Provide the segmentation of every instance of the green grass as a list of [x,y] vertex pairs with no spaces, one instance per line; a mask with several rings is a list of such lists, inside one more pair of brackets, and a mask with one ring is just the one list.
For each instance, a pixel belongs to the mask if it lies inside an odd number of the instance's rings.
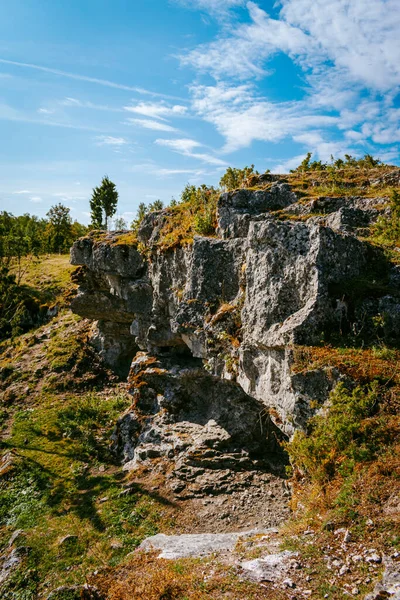
[[[21,264],[21,285],[29,289],[42,303],[53,303],[61,300],[61,296],[67,291],[75,287],[71,282],[71,273],[77,268],[69,264],[69,254],[61,255],[54,254],[38,257],[29,256],[22,259]],[[15,264],[11,271],[17,274],[17,268]]]
[[[157,532],[161,523],[164,529],[169,527],[172,509],[164,498],[151,494],[139,485],[131,486],[128,494],[124,494],[125,475],[110,448],[110,438],[118,417],[130,406],[132,400],[116,377],[106,369],[87,341],[91,325],[63,308],[65,297],[73,287],[70,282],[71,267],[66,256],[50,256],[39,261],[27,261],[22,283],[47,302],[56,302],[61,309],[54,319],[38,328],[0,344],[0,426],[2,430],[1,455],[11,457],[11,465],[0,477],[0,549],[5,549],[13,532],[21,528],[25,533],[16,545],[30,548],[21,565],[0,589],[0,596],[6,600],[33,600],[64,584],[84,583],[88,574],[97,569],[118,565],[144,538]],[[60,545],[60,540],[67,535],[78,536],[70,544]]]
[[[155,534],[161,521],[165,524],[165,509],[167,504],[162,498],[152,497],[139,486],[132,487],[129,494],[121,494],[124,476],[109,449],[110,435],[119,414],[130,405],[130,399],[125,393],[110,390],[108,394],[91,392],[86,394],[40,395],[34,408],[21,410],[16,413],[9,438],[2,442],[3,453],[11,452],[14,458],[13,470],[6,478],[0,479],[0,539],[5,546],[13,530],[22,529],[27,533],[24,543],[32,549],[25,560],[24,571],[35,574],[35,590],[22,597],[33,599],[45,583],[54,588],[64,583],[83,583],[88,572],[106,565],[116,565],[147,536]],[[59,546],[60,539],[71,534],[78,537],[70,547]],[[15,583],[12,579],[3,592],[5,598],[12,597],[11,590]]]

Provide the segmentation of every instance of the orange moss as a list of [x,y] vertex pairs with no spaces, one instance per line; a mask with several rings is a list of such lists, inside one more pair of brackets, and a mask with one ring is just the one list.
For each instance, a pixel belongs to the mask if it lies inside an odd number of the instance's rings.
[[223,303],[219,308],[217,312],[211,317],[209,321],[210,325],[213,325],[220,321],[224,319],[227,314],[231,313],[236,310],[236,307],[226,303]]
[[340,372],[349,376],[360,383],[368,383],[374,380],[378,380],[388,385],[395,386],[400,385],[400,350],[387,350],[387,358],[382,350],[383,358],[380,354],[380,349],[335,348],[330,346],[295,346],[293,350],[293,358],[292,371],[295,373],[327,367],[337,368]]

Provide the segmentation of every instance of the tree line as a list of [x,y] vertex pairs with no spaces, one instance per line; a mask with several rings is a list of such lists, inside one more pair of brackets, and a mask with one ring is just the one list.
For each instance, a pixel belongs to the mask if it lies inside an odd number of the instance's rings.
[[50,208],[45,218],[41,218],[28,214],[16,216],[9,212],[5,211],[0,212],[0,259],[3,265],[8,266],[14,260],[19,260],[23,257],[29,255],[38,256],[49,253],[67,253],[74,240],[86,234],[88,228],[77,221],[72,221],[69,208],[60,203]]
[[[26,214],[19,216],[15,216],[10,212],[0,210],[0,262],[3,267],[8,267],[16,262],[20,263],[21,259],[29,255],[36,256],[54,253],[67,253],[75,240],[87,234],[90,229],[108,229],[111,218],[115,215],[118,199],[118,193],[115,185],[106,175],[99,186],[94,189],[90,202],[91,214],[91,222],[88,227],[71,218],[71,209],[60,203],[52,206],[43,219],[34,215]],[[114,222],[114,228],[121,228],[125,223],[117,218]]]

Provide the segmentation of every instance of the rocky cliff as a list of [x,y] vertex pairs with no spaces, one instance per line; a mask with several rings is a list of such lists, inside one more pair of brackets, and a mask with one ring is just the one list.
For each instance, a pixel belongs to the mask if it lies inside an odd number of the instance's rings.
[[142,464],[165,465],[171,489],[181,494],[216,493],[247,485],[250,475],[272,472],[281,473],[286,459],[278,441],[291,436],[297,428],[304,428],[311,415],[322,407],[334,387],[344,377],[338,370],[330,368],[297,372],[292,369],[297,348],[352,338],[360,344],[369,343],[376,337],[389,343],[400,333],[400,279],[398,269],[387,262],[381,250],[362,239],[366,229],[386,210],[383,198],[319,197],[308,203],[298,199],[288,184],[279,179],[266,189],[243,189],[221,194],[217,207],[218,226],[214,237],[195,236],[193,243],[161,251],[158,242],[170,209],[146,215],[134,242],[130,233],[95,233],[76,242],[71,252],[71,263],[82,266],[76,276],[81,286],[71,310],[94,321],[92,341],[107,362],[122,373],[129,371],[129,381],[134,400],[131,409],[121,417],[114,435],[114,446],[130,469]]

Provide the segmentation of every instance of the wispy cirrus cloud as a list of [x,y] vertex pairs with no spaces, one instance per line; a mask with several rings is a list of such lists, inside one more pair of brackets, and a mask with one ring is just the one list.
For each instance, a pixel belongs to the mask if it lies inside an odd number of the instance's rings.
[[177,132],[178,130],[172,126],[171,126],[164,122],[151,119],[146,119],[128,118],[126,121],[128,124],[138,126],[142,128],[156,131],[171,132]]
[[172,0],[176,3],[191,9],[207,11],[209,13],[218,16],[224,15],[231,9],[245,4],[245,0]]
[[177,99],[175,96],[151,91],[140,87],[127,85],[112,81],[69,72],[44,66],[35,64],[16,61],[0,58],[0,63],[23,68],[37,70],[58,76],[103,86],[107,87],[131,92],[135,92],[144,95],[169,99]]
[[182,105],[175,105],[169,106],[164,103],[148,103],[142,102],[137,104],[128,106],[124,106],[124,110],[147,117],[160,119],[165,120],[166,117],[171,117],[182,116],[187,113],[187,107]]
[[181,63],[186,66],[191,66],[198,70],[209,72],[217,78],[225,76],[232,77],[236,79],[250,79],[254,77],[261,77],[267,74],[266,61],[275,54],[280,51],[299,54],[305,52],[310,43],[310,39],[302,30],[283,21],[272,19],[253,2],[248,2],[247,7],[249,12],[250,24],[234,25],[228,30],[224,29],[224,33],[213,42],[201,45],[190,52],[180,55]]
[[113,107],[106,105],[97,104],[89,101],[82,101],[75,98],[67,97],[58,103],[62,106],[68,107],[83,108],[112,112],[123,112],[122,108]]
[[199,175],[203,173],[204,172],[194,169],[177,169],[159,168],[158,173],[162,176],[169,176],[185,174],[192,175]]
[[279,142],[289,135],[293,136],[306,130],[334,126],[337,122],[337,118],[332,116],[315,114],[307,108],[307,103],[294,102],[282,103],[273,103],[257,96],[251,85],[230,86],[226,84],[220,83],[214,86],[192,86],[193,108],[203,119],[213,124],[226,141],[224,148],[224,152],[232,152],[243,147],[247,147],[254,141]]
[[197,148],[204,147],[203,145],[195,140],[186,138],[172,140],[170,139],[157,139],[154,143],[169,148],[175,152],[188,157],[194,158],[206,163],[217,166],[225,166],[227,162],[209,153],[199,152],[193,152]]
[[398,42],[400,26],[400,12],[397,0],[354,0],[350,2],[339,0],[331,0],[327,3],[323,0],[282,0],[283,7],[280,16],[286,23],[306,33],[311,43],[305,54],[305,61],[311,60],[313,65],[320,64],[323,58],[331,60],[342,75],[347,75],[353,83],[357,82],[368,87],[382,91],[390,89],[400,84],[400,46]]
[[55,110],[46,108],[41,107],[43,108],[39,108],[37,112],[40,114],[51,115],[49,114],[54,114]]
[[165,146],[183,154],[191,154],[195,148],[200,147],[202,144],[195,140],[187,138],[183,138],[181,139],[177,139],[173,140],[169,139],[157,139],[156,142],[159,145]]
[[98,131],[98,128],[82,123],[77,123],[58,120],[54,120],[51,113],[45,112],[35,113],[20,110],[6,104],[0,104],[0,120],[30,123],[40,125],[87,131]]
[[328,3],[324,0],[282,0],[282,9],[278,18],[272,18],[254,2],[246,2],[251,22],[237,26],[236,23],[227,29],[213,42],[203,45],[181,56],[181,62],[212,73],[217,76],[229,76],[246,79],[267,73],[266,63],[271,56],[278,52],[284,52],[300,64],[308,72],[326,78],[326,69],[353,84],[357,83],[380,90],[387,90],[400,84],[400,47],[398,40],[400,25],[400,13],[397,0],[353,0],[349,2],[341,0],[332,0]]
[[[202,175],[205,173],[204,169],[189,168],[173,168],[163,167],[152,161],[134,165],[130,167],[130,171],[134,172],[138,172],[147,173],[155,176],[158,178],[163,178],[176,176],[183,175],[187,175],[191,177],[197,177]],[[154,199],[159,197],[152,194],[146,194],[145,197],[149,199]]]
[[121,137],[116,137],[110,136],[103,135],[99,136],[96,136],[96,138],[98,145],[108,145],[118,147],[128,144],[128,142],[125,138]]

